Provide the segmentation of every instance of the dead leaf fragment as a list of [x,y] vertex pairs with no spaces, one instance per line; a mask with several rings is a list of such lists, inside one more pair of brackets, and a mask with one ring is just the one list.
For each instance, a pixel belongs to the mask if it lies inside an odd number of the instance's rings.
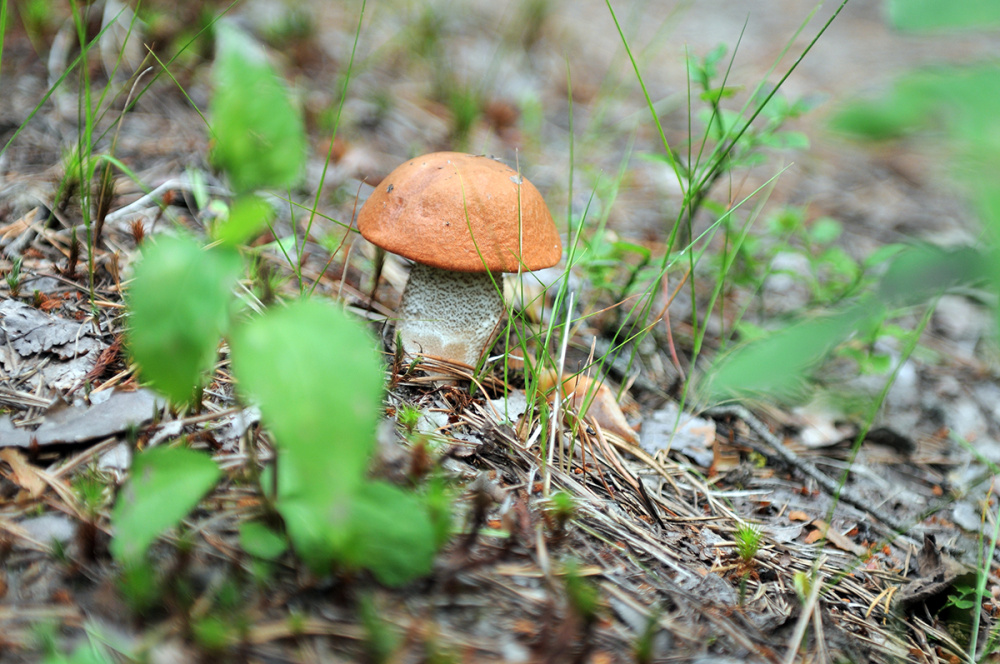
[[90,323],[52,316],[16,300],[1,300],[0,305],[0,363],[6,371],[13,372],[25,362],[38,363],[38,375],[44,386],[60,391],[68,390],[84,378],[93,367],[99,353],[105,346],[104,342],[95,336]]
[[39,474],[39,469],[29,463],[19,451],[11,448],[0,450],[0,459],[8,464],[11,468],[11,474],[4,473],[5,477],[26,491],[31,498],[37,498],[45,491],[46,482]]
[[0,245],[8,243],[20,236],[29,229],[34,221],[40,208],[35,207],[16,220],[6,225],[0,226]]
[[[561,392],[564,397],[568,397],[566,404],[582,416],[592,417],[605,433],[609,432],[633,444],[639,445],[639,436],[629,424],[610,388],[602,382],[585,375],[564,375],[561,381]],[[540,376],[539,386],[544,392],[555,387],[555,372],[548,371]]]
[[934,536],[929,534],[924,537],[923,547],[917,556],[917,568],[918,576],[902,587],[896,596],[894,606],[899,609],[906,610],[919,603],[948,593],[957,585],[975,585],[975,573],[954,559],[942,553]]
[[[667,449],[683,454],[702,467],[710,467],[717,459],[713,451],[715,449],[716,427],[713,421],[680,411],[676,403],[670,402],[644,420],[642,429],[641,446],[652,455]],[[723,460],[723,466],[715,468],[719,471],[727,469],[727,463]]]
[[866,549],[852,541],[850,538],[833,529],[824,521],[820,519],[814,519],[810,524],[814,529],[806,536],[806,542],[811,544],[824,538],[831,544],[837,548],[858,556],[862,556],[868,553]]

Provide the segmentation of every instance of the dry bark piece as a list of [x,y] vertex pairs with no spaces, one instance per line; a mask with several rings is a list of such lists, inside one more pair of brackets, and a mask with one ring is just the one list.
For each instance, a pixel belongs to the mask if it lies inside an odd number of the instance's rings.
[[539,191],[514,169],[492,158],[453,152],[439,152],[417,157],[397,167],[377,186],[358,214],[358,226],[362,235],[373,244],[416,262],[402,297],[397,328],[405,353],[429,355],[474,366],[492,339],[504,311],[499,273],[536,270],[557,264],[563,247],[550,213]]
[[[83,379],[92,368],[105,345],[101,340],[93,336],[93,328],[89,322],[83,322],[52,316],[16,300],[2,300],[0,304],[0,361],[5,371],[12,372],[25,359],[39,362],[39,374],[44,385],[56,390],[67,390]],[[50,358],[57,361],[44,362]]]
[[51,409],[38,429],[31,431],[12,428],[9,416],[0,419],[0,447],[29,447],[35,444],[39,446],[78,443],[119,433],[131,426],[140,425],[152,419],[155,409],[163,406],[163,400],[151,391],[145,389],[132,392],[114,391],[106,401],[87,407],[58,406]]

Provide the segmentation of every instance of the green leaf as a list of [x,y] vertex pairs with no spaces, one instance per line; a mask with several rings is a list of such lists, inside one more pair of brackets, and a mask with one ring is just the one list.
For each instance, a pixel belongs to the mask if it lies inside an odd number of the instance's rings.
[[708,90],[701,92],[699,96],[703,100],[710,103],[717,103],[722,99],[734,96],[740,89],[739,87],[732,86],[734,87],[721,87]]
[[136,269],[127,300],[131,314],[129,319],[128,346],[143,378],[177,404],[190,399],[204,372],[213,366],[220,337],[228,325],[232,299],[231,292],[241,269],[241,260],[236,252],[219,248],[205,251],[195,240],[183,237],[164,237],[147,245]]
[[227,245],[234,246],[243,244],[256,235],[274,216],[274,210],[271,205],[261,198],[254,195],[243,195],[234,200],[229,210],[228,217],[214,228],[213,236]]
[[938,30],[952,28],[968,28],[983,29],[1000,25],[1000,4],[995,0],[963,0],[956,2],[949,0],[888,0],[888,12],[890,20],[895,27],[904,30]]
[[241,524],[239,530],[240,544],[244,551],[255,557],[267,560],[275,560],[285,553],[288,547],[287,540],[281,535],[259,521],[251,521]]
[[843,228],[841,222],[829,217],[822,217],[814,221],[809,230],[809,237],[812,242],[819,244],[829,244],[838,238],[842,234]]
[[136,455],[132,467],[130,479],[120,493],[112,515],[114,535],[110,547],[112,555],[120,562],[128,564],[142,558],[150,545],[161,533],[179,523],[198,503],[205,494],[218,482],[221,472],[211,458],[204,454],[185,448],[157,447]]
[[867,307],[859,305],[833,315],[797,323],[736,348],[716,360],[708,373],[708,390],[713,399],[722,399],[737,396],[752,396],[771,395],[790,400],[801,397],[810,374],[827,356],[834,347],[845,339],[861,322],[874,313],[865,311]]
[[782,149],[799,150],[807,150],[810,146],[810,141],[808,137],[805,133],[797,131],[782,131],[775,134],[780,140]]
[[911,305],[934,297],[955,286],[971,284],[987,276],[991,262],[975,249],[968,247],[945,249],[930,245],[916,245],[896,254],[879,282],[878,294],[883,301],[891,305]]
[[354,498],[351,515],[353,539],[347,555],[349,564],[371,570],[381,583],[392,586],[398,586],[430,572],[436,548],[436,535],[427,507],[419,497],[383,481],[364,484]]
[[[308,495],[293,495],[283,498],[276,506],[283,519],[286,530],[297,554],[315,574],[327,574],[333,562],[341,558],[350,536],[349,528],[351,495],[326,496]],[[282,456],[278,465],[285,460]]]
[[[643,260],[648,261],[652,254],[650,249],[644,246],[638,244],[625,241],[614,241],[612,246],[618,255],[624,255],[630,253],[638,254]],[[616,260],[613,264],[619,264]]]
[[236,193],[244,193],[263,187],[286,187],[295,183],[302,173],[307,147],[303,123],[300,115],[292,105],[287,89],[267,61],[264,51],[256,42],[228,21],[219,21],[216,28],[216,58],[213,72],[216,89],[211,104],[212,126],[215,142],[212,158],[214,164],[227,172]]
[[53,654],[48,656],[43,660],[43,664],[111,664],[112,660],[106,655],[91,645],[81,645],[73,651],[71,656],[64,655],[60,653]]
[[232,367],[242,391],[260,406],[262,417],[274,436],[279,452],[277,505],[296,550],[316,566],[336,554],[345,537],[351,498],[363,481],[374,442],[375,429],[381,409],[383,371],[374,340],[359,323],[328,304],[314,300],[302,300],[281,309],[272,310],[235,330],[231,342]]

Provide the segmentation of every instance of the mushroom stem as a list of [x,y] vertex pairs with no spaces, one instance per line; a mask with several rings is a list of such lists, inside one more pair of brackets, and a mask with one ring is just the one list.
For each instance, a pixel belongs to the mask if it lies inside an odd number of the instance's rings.
[[413,266],[400,305],[396,331],[402,340],[403,350],[408,354],[424,354],[475,366],[493,339],[504,311],[504,301],[496,286],[502,284],[502,274],[448,271],[417,263]]

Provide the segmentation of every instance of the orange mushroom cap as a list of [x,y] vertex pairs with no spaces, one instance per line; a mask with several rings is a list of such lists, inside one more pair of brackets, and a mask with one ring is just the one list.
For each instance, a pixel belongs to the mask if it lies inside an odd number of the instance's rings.
[[534,186],[509,166],[489,157],[453,152],[438,152],[411,159],[393,170],[375,189],[358,213],[358,228],[366,239],[388,251],[417,262],[441,269],[462,272],[514,272],[549,267],[559,262],[562,252],[561,240],[545,201]]

